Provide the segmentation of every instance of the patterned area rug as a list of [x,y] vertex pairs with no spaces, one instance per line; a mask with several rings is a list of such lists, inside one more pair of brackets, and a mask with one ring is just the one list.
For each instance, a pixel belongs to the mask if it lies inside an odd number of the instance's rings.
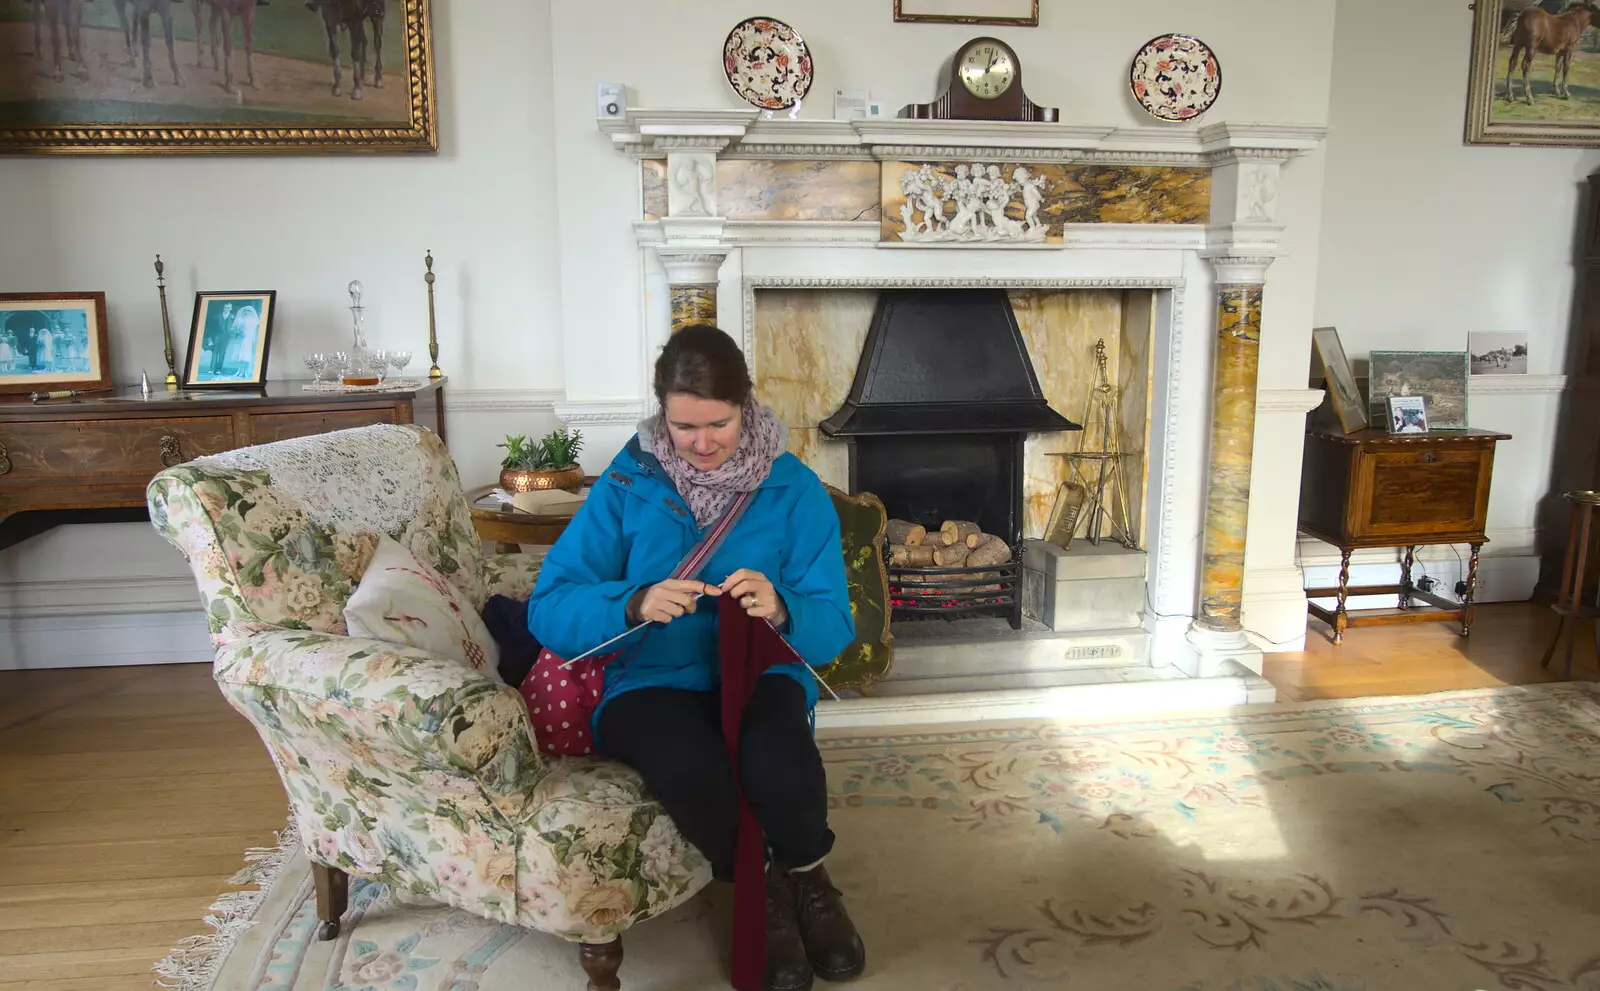
[[[830,864],[870,948],[862,989],[966,991],[1012,988],[1144,989],[1148,991],[1364,991],[1368,989],[1600,989],[1600,704],[1589,686],[1557,685],[1339,703],[1263,707],[1241,712],[1098,724],[990,724],[911,734],[834,737],[823,740],[840,845]],[[218,931],[166,961],[167,974],[207,991],[516,991],[585,987],[572,945],[442,908],[404,904],[382,885],[357,882],[340,939],[316,943],[308,866],[296,851],[267,860],[262,894],[219,906]],[[715,887],[676,912],[629,931],[622,980],[627,991],[707,991],[726,987],[727,893]]]

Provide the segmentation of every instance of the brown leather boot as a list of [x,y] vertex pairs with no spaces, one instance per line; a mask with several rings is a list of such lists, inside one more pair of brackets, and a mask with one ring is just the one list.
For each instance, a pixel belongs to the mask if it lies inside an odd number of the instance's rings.
[[786,874],[775,865],[768,870],[766,893],[767,898],[765,991],[810,991],[813,986],[813,974],[797,920],[794,891]]
[[864,945],[842,902],[842,895],[832,883],[824,867],[819,865],[809,870],[790,873],[801,936],[812,970],[827,981],[842,981],[860,977],[865,967]]

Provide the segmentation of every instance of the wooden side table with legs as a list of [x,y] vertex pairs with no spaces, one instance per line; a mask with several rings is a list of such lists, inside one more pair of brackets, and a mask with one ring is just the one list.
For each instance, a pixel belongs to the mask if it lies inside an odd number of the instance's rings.
[[[1470,635],[1480,550],[1487,541],[1485,530],[1495,445],[1511,435],[1478,430],[1441,430],[1420,434],[1391,434],[1373,428],[1345,434],[1335,427],[1315,427],[1307,431],[1299,513],[1299,530],[1341,549],[1339,587],[1306,589],[1307,598],[1336,598],[1335,610],[1308,603],[1309,613],[1332,626],[1332,643],[1342,643],[1345,629],[1365,625],[1387,625],[1431,621],[1460,621],[1462,636]],[[1466,591],[1460,604],[1415,586],[1412,579],[1416,546],[1466,544],[1470,546]],[[1405,548],[1398,585],[1349,586],[1350,558],[1356,549]],[[1396,595],[1399,612],[1352,616],[1346,606],[1349,596]],[[1413,610],[1416,600],[1432,609]]]
[[573,518],[573,514],[551,515],[526,513],[513,509],[478,504],[497,488],[488,484],[474,489],[466,494],[475,530],[482,539],[496,541],[496,553],[516,553],[521,545],[549,546],[555,543]]
[[[1594,511],[1600,504],[1600,491],[1567,492],[1564,497],[1573,505],[1563,569],[1562,581],[1552,608],[1560,618],[1556,634],[1541,660],[1541,667],[1547,667],[1565,636],[1566,640],[1564,678],[1571,679],[1577,623],[1585,619],[1595,619],[1596,650],[1600,652],[1600,585],[1596,590],[1594,604],[1584,604],[1583,588],[1587,577]],[[1569,620],[1574,628],[1568,631]]]

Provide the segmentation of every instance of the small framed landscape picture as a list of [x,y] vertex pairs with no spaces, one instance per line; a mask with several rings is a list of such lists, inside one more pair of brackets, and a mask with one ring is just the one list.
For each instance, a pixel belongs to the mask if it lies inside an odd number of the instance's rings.
[[64,292],[56,293],[0,293],[0,394],[79,389],[95,390],[111,388],[105,294],[101,292]]
[[183,388],[224,388],[261,387],[265,381],[276,295],[274,291],[197,292],[182,382]]
[[1366,407],[1335,327],[1326,327],[1313,330],[1314,349],[1323,372],[1325,387],[1340,425],[1345,433],[1351,433],[1367,427]]
[[1470,375],[1526,375],[1528,370],[1528,341],[1526,333],[1484,332],[1473,332],[1469,335]]
[[1428,429],[1425,398],[1421,396],[1390,396],[1387,400],[1387,431],[1391,434],[1415,434],[1426,433]]
[[1381,351],[1370,352],[1369,399],[1372,427],[1387,426],[1388,408],[1384,401],[1391,396],[1425,396],[1428,419],[1432,430],[1466,429],[1468,425],[1468,399],[1467,388],[1469,359],[1467,352]]

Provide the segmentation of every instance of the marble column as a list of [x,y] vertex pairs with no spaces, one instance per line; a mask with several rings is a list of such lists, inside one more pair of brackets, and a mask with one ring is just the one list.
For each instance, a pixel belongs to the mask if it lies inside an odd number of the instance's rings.
[[681,252],[663,248],[657,250],[667,275],[669,287],[671,329],[673,333],[690,324],[701,323],[717,325],[717,273],[726,253],[701,250]]
[[[1210,472],[1205,514],[1200,593],[1194,627],[1212,634],[1242,636],[1241,612],[1254,438],[1263,287],[1258,281],[1220,281],[1217,286],[1217,329],[1210,445]],[[1218,270],[1223,279],[1234,273],[1219,259]]]

